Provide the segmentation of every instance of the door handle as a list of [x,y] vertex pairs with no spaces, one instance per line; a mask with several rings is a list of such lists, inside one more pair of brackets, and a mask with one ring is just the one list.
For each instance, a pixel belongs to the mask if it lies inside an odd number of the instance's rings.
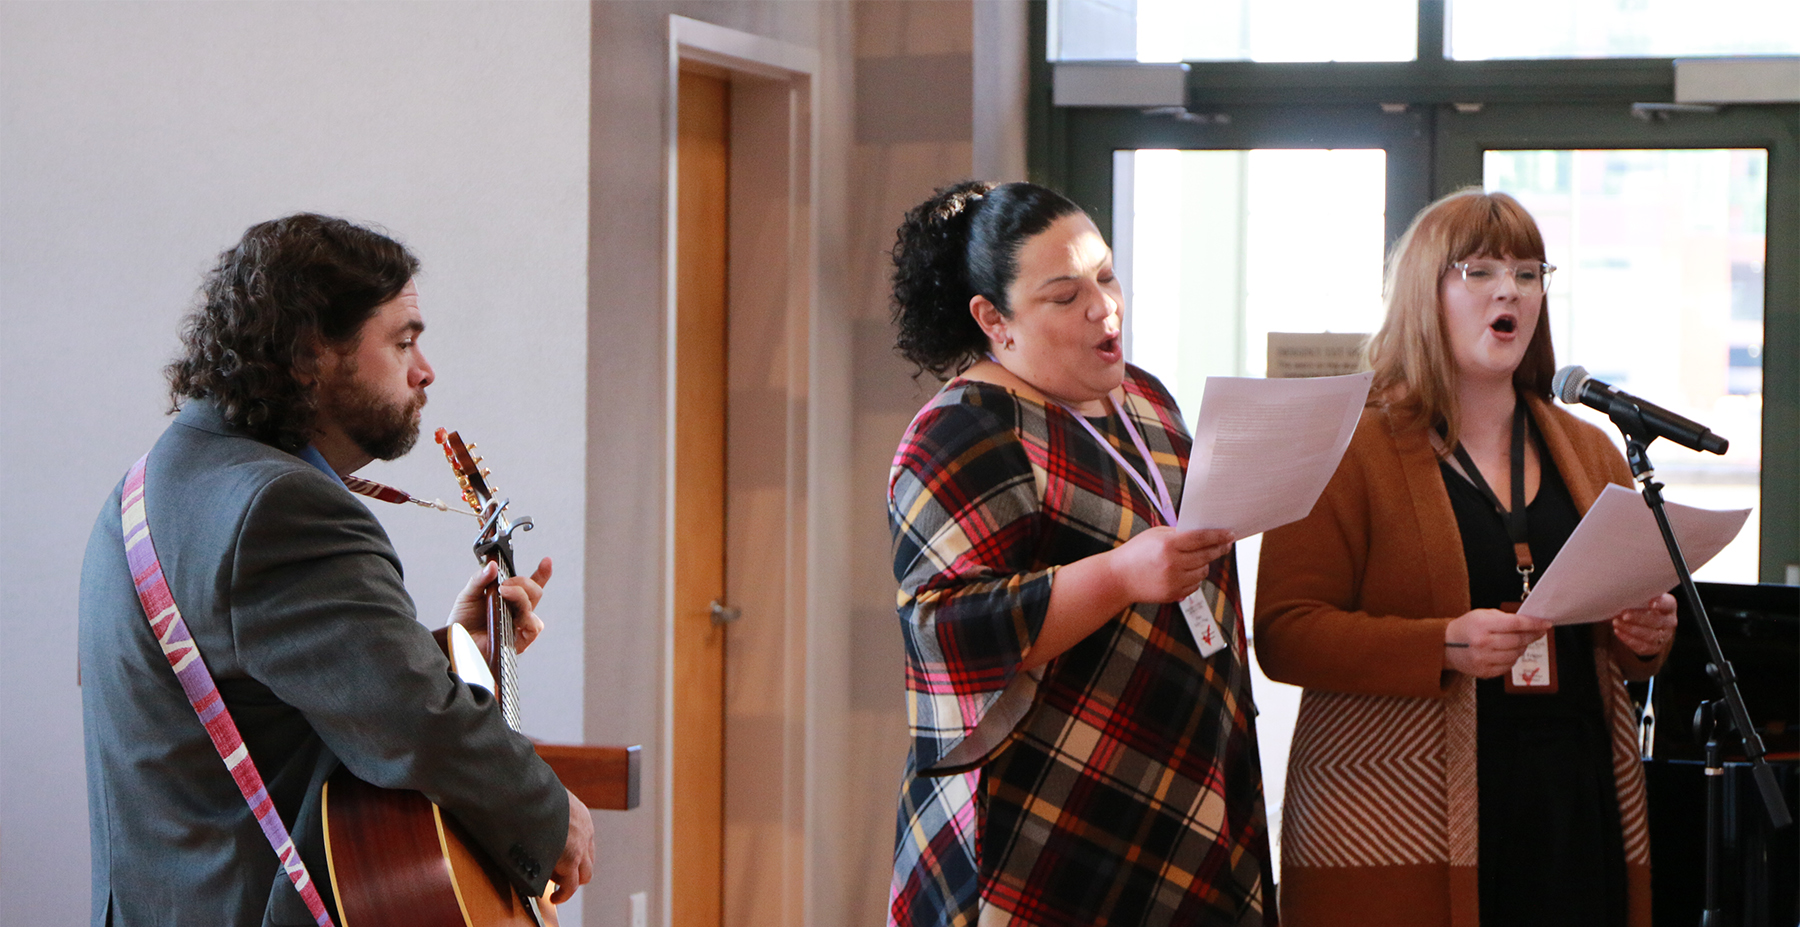
[[715,599],[710,606],[711,621],[716,627],[736,622],[742,617],[741,607],[725,606]]

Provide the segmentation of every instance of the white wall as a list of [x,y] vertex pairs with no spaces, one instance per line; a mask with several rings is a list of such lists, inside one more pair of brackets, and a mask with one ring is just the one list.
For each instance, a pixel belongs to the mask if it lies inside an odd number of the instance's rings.
[[[0,920],[51,927],[84,923],[88,853],[78,694],[74,682],[76,580],[86,536],[111,485],[166,425],[162,367],[202,274],[248,224],[304,208],[383,223],[421,256],[426,351],[439,372],[425,424],[453,426],[481,444],[501,489],[542,527],[520,539],[522,555],[553,554],[560,565],[544,610],[553,635],[523,660],[527,730],[548,740],[644,744],[644,808],[596,815],[601,865],[564,924],[625,925],[628,893],[646,891],[661,922],[660,769],[664,469],[663,229],[668,16],[673,13],[816,50],[814,213],[817,260],[810,357],[809,673],[804,920],[824,926],[879,923],[886,898],[896,792],[906,744],[901,657],[882,497],[888,459],[905,423],[931,389],[891,354],[885,252],[904,210],[972,169],[1006,174],[1022,164],[1023,116],[1015,55],[976,62],[971,32],[1024,28],[1010,0],[903,3],[789,0],[409,3],[44,3],[0,1],[0,487],[0,580],[15,598],[0,616],[0,852]],[[434,624],[468,572],[467,519],[410,509],[382,509],[426,619]],[[367,473],[424,495],[452,495],[446,468],[431,445]]]
[[[586,3],[134,4],[0,3],[0,486],[0,582],[16,596],[0,617],[0,767],[0,909],[7,924],[85,924],[88,851],[78,692],[74,684],[76,583],[87,534],[110,487],[165,426],[166,391],[159,370],[176,349],[176,328],[206,267],[252,223],[303,209],[382,223],[420,255],[426,350],[440,377],[425,413],[425,429],[444,424],[481,443],[501,489],[541,526],[520,540],[523,555],[554,554],[560,566],[544,611],[552,636],[524,658],[527,729],[549,740],[582,738],[586,440],[589,7]],[[471,568],[468,518],[385,506],[378,513],[394,537],[423,617],[435,625]],[[420,494],[454,496],[447,468],[427,439],[407,460],[364,471]]]

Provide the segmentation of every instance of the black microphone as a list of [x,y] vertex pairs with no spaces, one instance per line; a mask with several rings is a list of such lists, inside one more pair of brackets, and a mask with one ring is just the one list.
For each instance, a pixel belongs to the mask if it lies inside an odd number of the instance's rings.
[[1647,444],[1659,436],[1694,450],[1724,455],[1728,446],[1728,440],[1714,434],[1704,426],[1590,377],[1582,366],[1570,365],[1557,370],[1552,379],[1552,390],[1564,404],[1583,404],[1605,413],[1622,429]]

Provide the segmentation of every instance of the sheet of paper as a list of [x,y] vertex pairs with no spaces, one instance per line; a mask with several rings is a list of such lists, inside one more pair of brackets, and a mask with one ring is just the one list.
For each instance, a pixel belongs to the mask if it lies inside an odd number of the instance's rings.
[[[1653,513],[1639,494],[1618,485],[1608,485],[1580,522],[1549,568],[1545,570],[1520,608],[1520,614],[1547,619],[1560,625],[1604,621],[1624,608],[1640,607],[1679,582]],[[1698,569],[1720,552],[1741,530],[1751,510],[1714,511],[1664,501],[1667,515],[1690,571]]]
[[1205,385],[1177,526],[1181,528],[1225,528],[1244,538],[1305,517],[1333,475],[1350,440],[1368,395],[1372,374],[1365,372],[1346,376],[1293,379],[1209,377]]

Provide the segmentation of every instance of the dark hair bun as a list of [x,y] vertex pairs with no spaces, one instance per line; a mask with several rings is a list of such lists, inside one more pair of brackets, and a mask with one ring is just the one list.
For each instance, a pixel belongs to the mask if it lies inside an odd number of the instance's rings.
[[898,332],[895,349],[906,359],[941,377],[963,365],[986,348],[986,337],[969,312],[969,303],[976,294],[968,280],[966,255],[971,217],[995,183],[982,181],[967,181],[937,190],[932,197],[909,211],[899,226],[891,255],[894,263],[891,310]]
[[989,298],[1006,318],[1012,315],[1005,295],[1016,274],[1016,255],[1023,243],[1063,216],[1082,211],[1075,204],[1054,191],[1032,184],[967,181],[942,189],[908,213],[898,229],[892,254],[894,269],[891,310],[897,330],[896,351],[910,361],[940,377],[965,367],[988,348],[987,337],[970,313],[970,302],[977,294]]

